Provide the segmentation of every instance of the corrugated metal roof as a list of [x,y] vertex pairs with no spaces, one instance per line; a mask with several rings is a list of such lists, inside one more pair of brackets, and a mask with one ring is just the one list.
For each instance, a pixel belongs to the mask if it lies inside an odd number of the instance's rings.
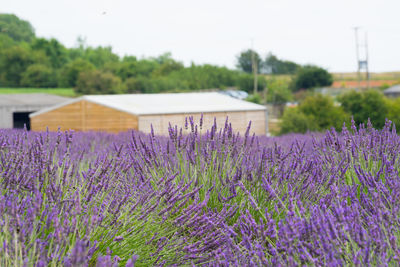
[[[215,112],[234,111],[247,111],[266,110],[265,106],[260,105],[236,99],[232,97],[213,92],[209,93],[186,93],[164,94],[140,94],[118,95],[88,95],[79,98],[66,104],[70,104],[81,100],[85,100],[125,112],[137,115],[164,114],[195,113]],[[31,117],[41,114],[65,105],[63,104],[31,114]]]
[[384,94],[391,93],[400,93],[400,85],[394,85],[394,86],[387,88],[389,89],[384,90]]
[[0,106],[41,106],[46,107],[65,102],[71,98],[68,98],[54,95],[39,93],[34,93],[30,94],[0,94]]

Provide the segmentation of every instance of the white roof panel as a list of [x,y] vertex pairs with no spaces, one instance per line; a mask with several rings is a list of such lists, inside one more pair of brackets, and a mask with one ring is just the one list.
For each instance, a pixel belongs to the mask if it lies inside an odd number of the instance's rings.
[[84,96],[84,99],[109,107],[138,115],[155,114],[191,113],[212,112],[234,111],[257,110],[265,110],[264,106],[237,99],[217,93],[177,93],[175,94],[142,94],[120,95],[96,95]]
[[[78,101],[81,99],[125,112],[137,115],[166,114],[193,113],[219,112],[232,111],[249,111],[266,110],[264,106],[241,100],[228,96],[214,92],[209,92],[205,93],[191,93],[157,94],[137,94],[115,95],[87,95],[75,100],[74,102]],[[31,114],[32,117],[59,107],[60,105]]]

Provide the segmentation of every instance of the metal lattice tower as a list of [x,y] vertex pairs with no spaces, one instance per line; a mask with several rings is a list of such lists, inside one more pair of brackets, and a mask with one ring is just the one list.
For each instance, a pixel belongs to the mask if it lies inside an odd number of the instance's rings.
[[[367,82],[366,88],[368,89],[369,87],[369,81],[370,77],[369,72],[369,64],[368,43],[368,39],[367,32],[365,32],[364,41],[361,45],[359,42],[358,29],[359,31],[360,27],[354,27],[355,34],[356,48],[357,68],[358,86],[358,90],[361,90],[361,83],[362,79],[361,72],[365,70],[365,79]],[[364,49],[364,56],[363,59],[360,55],[360,49]]]

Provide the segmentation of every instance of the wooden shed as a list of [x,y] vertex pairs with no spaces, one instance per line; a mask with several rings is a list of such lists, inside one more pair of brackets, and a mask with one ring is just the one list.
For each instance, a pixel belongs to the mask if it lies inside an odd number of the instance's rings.
[[223,126],[227,116],[235,131],[244,133],[249,122],[252,121],[252,131],[258,135],[266,135],[267,113],[264,106],[240,100],[218,93],[178,93],[174,94],[142,94],[120,95],[88,95],[30,114],[31,124],[31,129],[35,131],[42,131],[48,129],[55,132],[60,126],[61,130],[96,131],[119,132],[133,129],[149,133],[152,125],[156,134],[167,135],[169,123],[183,127],[187,116],[193,116],[197,122],[203,113],[204,129],[210,129],[216,117],[218,126]]

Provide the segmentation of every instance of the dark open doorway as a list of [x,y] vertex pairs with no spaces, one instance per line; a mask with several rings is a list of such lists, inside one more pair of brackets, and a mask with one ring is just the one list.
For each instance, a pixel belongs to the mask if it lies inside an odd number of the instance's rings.
[[24,128],[24,125],[26,125],[27,130],[30,130],[30,123],[29,114],[32,112],[14,112],[13,115],[13,128]]

